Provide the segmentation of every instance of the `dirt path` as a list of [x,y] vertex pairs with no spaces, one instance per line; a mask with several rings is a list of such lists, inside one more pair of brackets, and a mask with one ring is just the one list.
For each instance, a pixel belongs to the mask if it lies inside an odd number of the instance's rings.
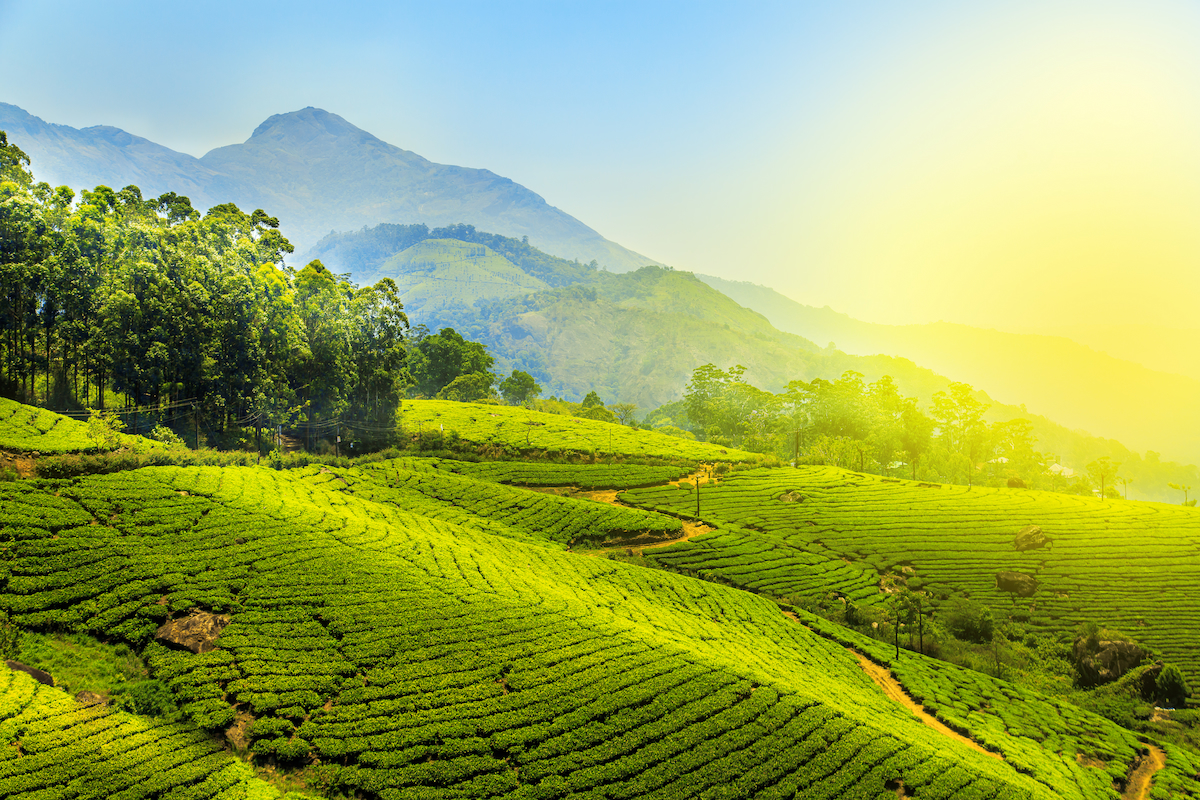
[[[928,712],[908,695],[901,684],[893,677],[888,669],[876,664],[861,654],[847,647],[847,651],[856,657],[861,668],[883,692],[886,697],[910,710],[921,722],[946,736],[959,741],[977,751],[1003,761],[1002,755],[987,750],[971,739],[953,730]],[[783,611],[784,615],[798,624],[804,624],[797,615],[789,611]]]
[[888,669],[874,663],[859,653],[853,653],[858,660],[861,668],[876,684],[888,698],[910,710],[921,722],[946,736],[954,739],[981,753],[997,759],[1003,760],[999,754],[987,750],[971,739],[953,730],[932,715],[925,711],[924,707],[914,701],[904,690],[901,684],[893,677]]
[[1146,800],[1150,799],[1153,778],[1155,774],[1166,766],[1166,755],[1160,748],[1150,745],[1148,755],[1140,757],[1127,783],[1126,788],[1122,795],[1122,800]]
[[[716,529],[699,521],[681,520],[684,535],[676,538],[637,547],[619,546],[597,550],[588,554],[602,556],[612,551],[623,550],[628,550],[637,555],[641,555],[645,549],[660,548],[685,541]],[[617,499],[617,495],[623,490],[598,490],[586,492],[578,492],[575,496],[581,498],[614,505],[623,506]]]

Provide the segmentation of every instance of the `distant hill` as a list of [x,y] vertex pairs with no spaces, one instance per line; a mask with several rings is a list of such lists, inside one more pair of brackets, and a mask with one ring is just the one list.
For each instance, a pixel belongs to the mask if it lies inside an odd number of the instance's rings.
[[410,316],[418,319],[451,313],[458,306],[464,311],[481,298],[493,299],[523,295],[549,288],[543,281],[528,275],[502,256],[484,245],[463,242],[453,239],[430,239],[421,242],[388,259],[366,282],[371,283],[383,278],[394,279],[401,289],[401,298]]
[[1067,426],[1115,438],[1134,450],[1152,449],[1170,459],[1200,464],[1200,428],[1187,422],[1200,417],[1200,380],[1183,375],[1160,372],[1097,351],[1064,337],[1010,333],[942,322],[923,325],[890,326],[863,322],[829,309],[802,305],[764,286],[701,275],[704,282],[742,304],[762,313],[778,328],[822,343],[833,342],[842,351],[859,355],[882,354],[901,356],[936,372],[969,383],[999,401],[1023,406]]
[[[904,394],[916,397],[928,407],[933,394],[946,389],[952,380],[969,380],[992,407],[986,418],[992,422],[1021,417],[1032,421],[1040,449],[1079,471],[1100,455],[1131,463],[1137,457],[1100,426],[1079,432],[1079,423],[1058,424],[1058,417],[1019,405],[1019,395],[1006,405],[992,394],[988,384],[951,370],[937,371],[908,359],[905,350],[886,347],[843,353],[841,341],[857,341],[849,334],[864,324],[826,309],[807,309],[824,324],[813,327],[819,334],[836,331],[839,346],[831,348],[782,330],[795,303],[767,288],[721,281],[721,292],[706,283],[720,280],[668,269],[648,268],[625,274],[604,273],[548,255],[523,242],[458,225],[432,230],[424,226],[384,226],[328,237],[308,254],[366,284],[386,275],[397,281],[412,322],[436,330],[447,325],[488,346],[500,375],[519,368],[535,376],[544,393],[576,401],[594,389],[608,402],[636,402],[642,414],[680,399],[693,370],[709,362],[723,368],[742,364],[748,383],[777,392],[793,379],[836,378],[848,369],[862,373],[869,382],[890,374]],[[1166,482],[1129,488],[1130,497],[1167,500]],[[545,290],[518,293],[521,272],[551,285]],[[1172,436],[1142,447],[1168,453]],[[753,308],[772,310],[783,323],[779,327]]]
[[79,129],[50,124],[13,105],[0,103],[0,129],[30,156],[39,179],[77,189],[103,184],[118,188],[135,183],[148,197],[171,191],[189,196],[198,208],[231,201],[248,210],[260,207],[280,218],[284,232],[302,252],[327,233],[386,223],[441,225],[468,223],[517,239],[525,236],[545,251],[587,263],[594,260],[612,270],[625,271],[656,262],[608,240],[572,216],[546,203],[539,194],[487,170],[438,164],[383,141],[334,114],[312,107],[267,118],[244,143],[217,148],[198,159],[106,125]]

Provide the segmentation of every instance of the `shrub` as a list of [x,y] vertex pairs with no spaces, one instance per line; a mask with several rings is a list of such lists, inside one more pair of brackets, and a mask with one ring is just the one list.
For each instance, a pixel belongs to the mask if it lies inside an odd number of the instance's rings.
[[166,684],[158,680],[151,679],[133,684],[118,698],[117,707],[133,713],[170,720],[177,718],[179,711],[172,693]]
[[1156,693],[1159,700],[1175,707],[1180,707],[1184,705],[1190,692],[1185,679],[1181,670],[1173,664],[1166,664],[1156,679]]

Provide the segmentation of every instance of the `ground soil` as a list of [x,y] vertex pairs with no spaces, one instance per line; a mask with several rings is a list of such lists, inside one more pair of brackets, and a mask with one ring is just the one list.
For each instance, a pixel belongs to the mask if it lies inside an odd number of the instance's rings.
[[35,477],[36,461],[32,456],[27,453],[14,452],[8,451],[0,451],[0,468],[14,469],[18,473],[20,477],[25,478]]
[[1153,776],[1166,766],[1166,755],[1159,747],[1150,746],[1148,755],[1139,758],[1122,794],[1122,800],[1148,800],[1151,795]]

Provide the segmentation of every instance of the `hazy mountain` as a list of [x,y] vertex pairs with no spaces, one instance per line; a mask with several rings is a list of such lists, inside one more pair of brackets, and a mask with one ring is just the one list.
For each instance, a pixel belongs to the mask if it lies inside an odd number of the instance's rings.
[[1173,460],[1200,463],[1200,429],[1188,422],[1200,418],[1200,381],[1187,376],[1157,371],[1098,351],[1061,336],[1010,333],[949,323],[894,326],[863,322],[829,309],[802,305],[764,286],[700,275],[703,281],[736,301],[765,315],[778,328],[821,343],[834,342],[839,350],[860,355],[885,354],[905,357],[938,373],[972,384],[999,401],[1024,405],[1032,412],[1045,415],[1067,426],[1118,439],[1135,450],[1152,449]]
[[1181,374],[1200,381],[1200,328],[1185,329],[1148,325],[1074,326],[1054,326],[1031,329],[1013,329],[1017,333],[1032,333],[1065,337],[1120,359],[1136,362],[1156,371]]
[[333,230],[354,230],[381,223],[423,223],[434,226],[464,223],[516,238],[526,236],[542,250],[570,259],[598,263],[618,272],[657,263],[610,241],[527,188],[487,170],[438,164],[385,142],[336,115],[313,108],[272,116],[259,126],[246,142],[218,148],[197,159],[108,126],[79,129],[49,124],[15,106],[0,103],[0,130],[7,130],[11,141],[29,153],[38,179],[79,189],[104,184],[117,188],[136,183],[148,197],[171,191],[189,196],[199,209],[230,201],[249,211],[260,207],[280,218],[284,232],[302,253]]
[[217,176],[195,158],[110,126],[97,126],[80,129],[48,123],[11,104],[0,103],[0,129],[7,132],[10,143],[17,145],[29,155],[35,178],[55,186],[67,185],[76,190],[93,188],[102,184],[118,189],[131,184],[139,186],[145,196],[157,196],[170,190],[189,197],[197,207],[206,208],[222,200],[212,199],[209,190]]

